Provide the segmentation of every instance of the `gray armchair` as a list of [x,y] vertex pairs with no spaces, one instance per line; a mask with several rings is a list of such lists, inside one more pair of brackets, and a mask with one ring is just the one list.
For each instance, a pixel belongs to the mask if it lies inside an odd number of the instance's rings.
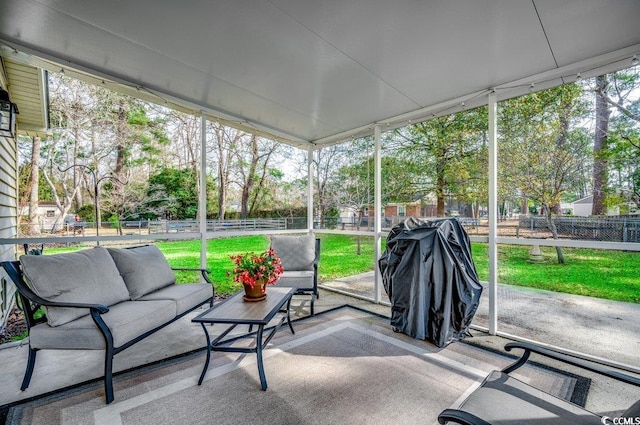
[[[640,386],[640,379],[586,360],[560,353],[533,344],[517,342],[505,344],[505,350],[510,351],[515,348],[524,350],[521,359],[502,370],[491,372],[478,389],[471,393],[456,409],[445,409],[438,417],[439,424],[451,423],[473,425],[509,424],[516,425],[576,425],[587,424],[600,425],[608,422],[602,417],[579,406],[541,391],[509,375],[513,371],[525,364],[532,352],[569,364],[636,386]],[[626,418],[640,418],[640,399],[621,415]]]
[[276,286],[287,287],[296,287],[296,295],[310,295],[310,314],[314,315],[314,300],[319,297],[318,290],[318,264],[320,256],[320,239],[315,238],[313,234],[299,236],[271,236],[271,247],[281,257],[284,272],[276,283]]

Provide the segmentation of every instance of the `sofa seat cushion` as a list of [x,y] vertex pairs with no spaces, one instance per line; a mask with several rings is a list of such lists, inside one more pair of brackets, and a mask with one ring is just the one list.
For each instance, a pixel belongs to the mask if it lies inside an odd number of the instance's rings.
[[315,236],[312,234],[301,236],[271,236],[271,246],[281,259],[284,271],[290,271],[313,270],[315,258]]
[[314,271],[285,271],[280,277],[275,285],[283,287],[294,287],[300,290],[314,290]]
[[136,300],[147,294],[172,284],[176,282],[176,276],[161,251],[155,245],[149,245],[131,248],[107,248],[112,257],[129,291],[130,296],[132,300]]
[[[150,330],[157,328],[175,317],[175,302],[170,300],[140,302],[127,301],[111,306],[108,312],[101,316],[111,330],[114,340],[114,346],[118,347]],[[52,327],[45,323],[33,327],[30,332],[30,344],[32,348],[43,349],[107,349],[103,336],[90,315],[56,327]]]
[[196,306],[202,305],[210,299],[213,295],[213,288],[211,284],[205,283],[194,283],[190,284],[176,284],[157,290],[138,299],[138,301],[172,300],[176,306],[175,315],[180,315]]
[[584,424],[602,425],[601,418],[593,413],[589,412],[574,404],[553,396],[526,384],[500,371],[494,371],[486,378],[481,387],[476,390],[463,402],[459,408],[476,416],[490,423],[541,424],[566,425]]
[[[24,255],[20,257],[23,272],[27,282],[36,294],[47,300],[58,302],[70,302],[100,304],[109,306],[129,299],[129,293],[116,265],[106,249],[101,246],[76,252],[51,255]],[[52,326],[59,326],[75,320],[90,313],[89,309],[50,307],[46,307],[48,324]]]

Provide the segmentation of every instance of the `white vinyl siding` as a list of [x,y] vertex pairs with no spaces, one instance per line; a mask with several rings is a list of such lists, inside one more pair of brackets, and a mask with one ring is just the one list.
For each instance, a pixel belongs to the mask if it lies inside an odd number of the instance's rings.
[[[0,136],[0,238],[11,238],[16,236],[17,228],[17,149],[16,140]],[[8,283],[3,269],[0,268],[0,329],[4,324],[8,313],[12,305],[15,288],[12,284]],[[0,245],[0,261],[15,260],[15,245]]]

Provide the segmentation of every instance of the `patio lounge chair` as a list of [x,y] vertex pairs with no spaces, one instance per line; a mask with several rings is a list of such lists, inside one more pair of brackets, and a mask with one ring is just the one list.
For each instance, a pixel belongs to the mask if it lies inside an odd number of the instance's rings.
[[318,264],[320,256],[320,239],[315,238],[313,234],[301,236],[271,236],[271,246],[280,257],[282,261],[284,272],[276,283],[276,286],[287,287],[296,287],[295,295],[311,295],[310,308],[310,314],[314,316],[314,300],[319,297],[318,290]]
[[[455,409],[445,409],[438,417],[439,424],[451,423],[473,425],[509,424],[518,425],[530,424],[561,425],[574,425],[589,424],[598,425],[610,423],[607,418],[592,413],[579,406],[541,391],[509,375],[513,371],[525,364],[532,352],[612,378],[636,386],[640,386],[640,379],[586,360],[560,353],[528,343],[507,343],[504,350],[509,351],[515,348],[524,349],[522,357],[516,362],[502,370],[491,372],[481,385]],[[621,415],[632,420],[640,420],[640,399]]]

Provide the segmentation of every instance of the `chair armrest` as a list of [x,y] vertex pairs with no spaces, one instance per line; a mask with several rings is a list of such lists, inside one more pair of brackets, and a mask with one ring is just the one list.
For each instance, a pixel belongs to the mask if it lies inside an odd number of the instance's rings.
[[320,259],[321,244],[321,240],[320,238],[316,238],[315,241],[315,248],[314,267],[315,265],[316,269]]
[[444,425],[451,422],[464,425],[492,425],[485,421],[470,413],[464,411],[453,409],[446,409],[439,414],[438,419],[439,424]]
[[213,284],[214,283],[210,280],[209,275],[211,272],[209,269],[205,268],[182,268],[172,267],[171,269],[175,271],[197,271],[201,273],[204,279],[207,283]]
[[640,386],[640,378],[635,377],[590,361],[551,350],[531,343],[521,342],[512,342],[505,345],[505,350],[510,351],[516,348],[525,350],[519,360],[503,369],[502,372],[509,373],[524,365],[532,352],[550,358],[588,370],[635,386]]

